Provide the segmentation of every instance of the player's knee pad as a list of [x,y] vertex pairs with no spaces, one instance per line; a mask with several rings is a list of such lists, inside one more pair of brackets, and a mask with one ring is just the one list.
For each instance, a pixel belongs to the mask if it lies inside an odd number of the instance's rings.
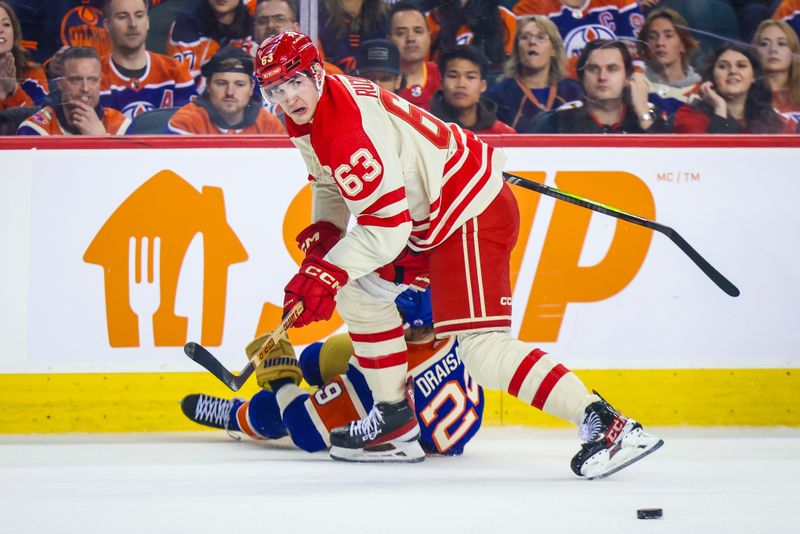
[[520,341],[512,336],[510,332],[500,331],[480,332],[462,334],[458,336],[459,345],[458,350],[459,357],[464,363],[470,374],[482,386],[491,389],[506,390],[511,379],[523,360],[535,347],[530,344]]
[[310,385],[319,387],[323,385],[323,381],[321,377],[320,364],[320,355],[323,343],[319,342],[315,342],[307,346],[302,352],[299,358],[299,364],[305,379]]
[[326,450],[327,446],[310,416],[304,402],[308,398],[307,394],[296,398],[287,406],[283,413],[283,421],[285,426],[289,432],[292,440],[296,446],[308,452],[314,452]]
[[266,438],[273,439],[277,439],[287,435],[287,430],[283,424],[280,412],[275,395],[272,391],[262,390],[251,399],[248,411],[250,423],[255,431],[260,435]]

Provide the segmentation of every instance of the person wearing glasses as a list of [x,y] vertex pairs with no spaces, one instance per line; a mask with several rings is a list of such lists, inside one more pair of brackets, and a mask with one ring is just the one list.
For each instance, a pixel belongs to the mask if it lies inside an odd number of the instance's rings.
[[580,85],[577,81],[565,77],[565,67],[566,61],[562,39],[555,24],[546,17],[537,15],[522,17],[518,22],[518,29],[511,56],[506,64],[505,78],[488,91],[487,96],[497,104],[497,118],[512,127],[519,133],[530,132],[533,121],[540,113],[556,109],[568,102],[580,99],[582,93]]

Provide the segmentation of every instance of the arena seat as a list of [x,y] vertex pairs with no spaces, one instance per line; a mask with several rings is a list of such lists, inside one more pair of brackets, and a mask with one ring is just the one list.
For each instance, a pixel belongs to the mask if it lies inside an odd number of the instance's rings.
[[21,107],[10,108],[0,112],[0,135],[15,135],[17,129],[22,122],[40,109],[38,106],[27,106]]
[[129,133],[136,134],[162,134],[166,132],[166,127],[169,121],[176,111],[181,108],[176,107],[170,108],[155,109],[145,112],[133,119]]

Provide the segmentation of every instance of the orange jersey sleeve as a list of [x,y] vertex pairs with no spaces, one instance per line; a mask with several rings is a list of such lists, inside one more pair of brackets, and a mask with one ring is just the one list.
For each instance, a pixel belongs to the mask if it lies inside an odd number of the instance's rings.
[[222,128],[213,122],[208,112],[195,102],[184,106],[175,113],[169,122],[167,128],[170,133],[187,135],[212,134],[234,135],[239,134],[281,134],[286,132],[285,127],[276,116],[262,109],[259,110],[258,116],[253,124],[241,129]]
[[110,108],[104,108],[104,117],[102,121],[108,134],[111,135],[125,135],[131,124],[131,122],[128,118],[118,111]]
[[0,99],[0,111],[12,108],[29,106],[33,106],[33,101],[30,97],[24,90],[22,85],[19,83],[15,91],[5,99]]
[[791,18],[795,13],[800,12],[800,0],[783,0],[776,9],[772,17],[774,19],[780,20],[782,19]]

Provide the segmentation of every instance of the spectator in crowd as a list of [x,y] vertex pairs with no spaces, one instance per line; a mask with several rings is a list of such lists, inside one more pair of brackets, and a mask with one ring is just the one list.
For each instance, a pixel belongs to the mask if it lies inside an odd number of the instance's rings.
[[568,59],[568,76],[576,77],[575,62],[582,50],[589,42],[600,39],[605,40],[614,40],[618,38],[636,39],[642,26],[644,18],[636,0],[541,0],[520,0],[514,7],[514,12],[518,15],[539,15],[547,17],[557,26],[564,42],[565,54]]
[[481,50],[489,60],[488,79],[493,84],[502,74],[505,60],[511,53],[517,28],[517,22],[513,13],[500,5],[498,0],[434,0],[428,3],[433,7],[428,16],[428,20],[432,41],[432,52],[434,58],[457,45],[470,44]]
[[461,45],[440,54],[439,67],[443,75],[441,90],[435,93],[431,101],[430,112],[445,121],[454,123],[477,134],[514,134],[515,130],[496,118],[496,103],[482,95],[488,87],[487,76],[489,60],[481,50],[470,45]]
[[13,8],[6,1],[0,1],[0,111],[10,108],[37,105],[41,104],[48,92],[48,86],[43,69],[37,64],[29,60],[27,51],[22,48],[22,32],[19,20]]
[[772,18],[777,20],[781,20],[789,24],[795,32],[796,34],[800,35],[800,0],[782,0],[773,13]]
[[497,118],[521,133],[529,132],[534,119],[542,112],[558,108],[568,102],[579,99],[582,93],[580,86],[575,80],[564,78],[565,59],[562,39],[555,25],[546,17],[535,15],[520,18],[513,50],[506,66],[506,78],[489,90],[488,97],[497,103]]
[[193,102],[184,106],[175,113],[167,125],[167,132],[175,134],[278,134],[285,133],[285,128],[277,117],[263,109],[259,98],[253,96],[254,80],[252,76],[253,70],[253,58],[238,47],[226,46],[219,50],[212,59],[202,67],[202,75],[208,80],[206,91]]
[[149,21],[147,0],[106,0],[104,4],[104,26],[112,41],[112,52],[101,58],[103,74],[101,89],[101,104],[105,107],[116,109],[131,119],[149,110],[183,106],[196,96],[194,82],[186,66],[169,57],[146,50],[145,43],[149,28]]
[[389,16],[389,37],[399,49],[400,55],[400,69],[406,82],[399,95],[413,104],[425,109],[429,109],[430,100],[434,93],[439,90],[441,83],[441,74],[438,67],[434,62],[428,61],[431,44],[431,36],[424,13],[418,5],[410,1],[402,1],[392,5]]
[[95,48],[79,46],[66,49],[61,57],[62,78],[57,81],[58,90],[51,93],[45,101],[46,106],[24,121],[17,130],[18,135],[124,135],[130,126],[130,120],[118,111],[100,106],[101,65],[100,58]]
[[[244,0],[244,3],[248,10],[251,15],[254,15],[256,6],[256,0]],[[151,8],[162,3],[168,0],[149,0],[150,6]]]
[[786,22],[778,20],[765,20],[758,26],[753,43],[757,48],[762,69],[766,72],[768,83],[772,92],[772,104],[780,113],[796,122],[800,122],[800,45],[797,34]]
[[[286,30],[300,31],[300,27],[297,21],[298,17],[298,0],[258,0],[255,10],[253,36],[257,44]],[[328,62],[323,62],[323,66],[328,74],[343,74],[342,70]]]
[[726,43],[715,54],[712,62],[704,74],[700,90],[702,101],[696,105],[680,107],[675,116],[673,131],[677,133],[753,133],[757,134],[778,133],[791,133],[794,129],[794,125],[785,120],[772,106],[772,96],[755,53],[743,46],[733,43]]
[[324,60],[334,64],[346,73],[353,73],[355,69],[355,52],[362,42],[367,40],[386,37],[388,28],[387,7],[383,0],[325,0],[320,3],[319,18],[320,22],[319,37],[321,52]]
[[255,10],[253,35],[256,43],[261,43],[266,39],[287,30],[299,31],[300,29],[297,19],[298,7],[297,0],[258,0]]
[[540,114],[534,122],[531,131],[539,133],[663,133],[670,129],[664,113],[648,101],[647,88],[643,73],[634,73],[632,59],[628,47],[620,41],[597,40],[587,44],[583,49],[576,65],[578,74],[585,96],[579,101],[568,104],[557,110]]
[[691,58],[699,46],[689,30],[685,19],[675,11],[669,8],[660,8],[649,13],[640,34],[641,56],[646,63],[645,74],[651,100],[672,116],[679,107],[696,97],[702,79],[690,64]]
[[95,48],[101,56],[109,52],[111,48],[111,43],[102,23],[102,8],[103,0],[9,0],[20,19],[23,34],[25,38],[22,44],[31,54],[34,61],[45,65],[55,53],[64,47],[77,46],[87,46]]
[[764,20],[769,19],[773,13],[777,4],[776,0],[728,0],[735,12],[738,24],[740,37],[743,41],[747,42],[752,40],[759,24]]
[[175,21],[169,31],[166,47],[166,53],[178,61],[185,64],[196,81],[198,91],[202,91],[204,82],[200,75],[201,67],[209,61],[221,47],[229,45],[241,48],[249,54],[253,54],[258,45],[253,39],[253,18],[241,0],[204,0],[195,11],[180,15]]
[[380,87],[394,93],[398,93],[402,83],[403,76],[400,71],[400,57],[399,50],[393,42],[385,39],[376,39],[363,42],[356,51],[356,74],[373,82]]

